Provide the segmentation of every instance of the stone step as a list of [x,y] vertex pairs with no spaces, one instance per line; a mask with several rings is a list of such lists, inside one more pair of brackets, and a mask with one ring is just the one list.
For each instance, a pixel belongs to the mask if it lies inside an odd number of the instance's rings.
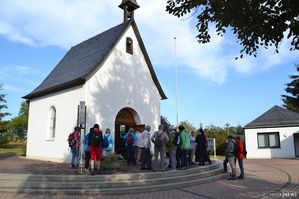
[[162,190],[180,188],[191,185],[205,183],[217,180],[228,175],[222,173],[222,162],[218,160],[214,160],[212,165],[199,167],[194,167],[187,170],[181,170],[161,172],[150,172],[126,174],[104,175],[97,175],[93,176],[87,175],[42,175],[20,174],[0,174],[0,191],[24,192],[29,193],[82,194],[113,194],[132,193]]
[[224,178],[227,177],[227,174],[219,174],[217,175],[208,177],[194,180],[190,181],[187,181],[172,183],[156,185],[142,186],[134,187],[136,186],[126,187],[115,187],[111,188],[83,189],[44,189],[46,188],[40,189],[26,189],[4,188],[0,188],[0,192],[16,192],[29,193],[50,194],[57,194],[61,195],[66,194],[80,194],[84,195],[88,194],[107,195],[119,195],[124,193],[128,194],[133,193],[152,192],[156,191],[169,190],[177,188],[182,188],[184,187],[197,185],[211,182],[219,180]]
[[86,181],[91,182],[108,181],[115,182],[133,180],[151,179],[162,178],[173,176],[179,176],[197,173],[201,173],[206,171],[210,171],[210,170],[222,168],[222,163],[215,161],[212,165],[208,166],[201,166],[203,167],[198,166],[187,170],[179,170],[163,172],[145,172],[126,174],[103,175],[99,175],[91,176],[86,174],[84,175],[43,175],[21,174],[14,174],[0,173],[0,182],[3,181],[7,182],[8,181],[24,181],[47,182],[86,182]]
[[41,189],[45,188],[50,189],[85,189],[108,188],[118,187],[143,186],[156,185],[160,184],[164,184],[183,181],[187,181],[199,179],[217,175],[222,173],[222,168],[212,170],[203,172],[184,175],[172,176],[161,177],[148,179],[142,179],[122,181],[106,181],[108,180],[102,181],[89,181],[87,180],[83,182],[71,181],[66,182],[56,181],[47,181],[41,182],[28,179],[25,181],[0,181],[0,188],[15,188],[19,189],[28,188],[37,189],[41,188]]

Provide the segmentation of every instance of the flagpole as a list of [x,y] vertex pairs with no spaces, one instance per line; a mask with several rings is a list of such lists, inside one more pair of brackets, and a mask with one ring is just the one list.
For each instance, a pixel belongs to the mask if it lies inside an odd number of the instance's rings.
[[176,127],[178,127],[178,91],[179,93],[178,84],[178,69],[176,61],[176,37],[174,37],[174,59],[175,63],[176,79]]

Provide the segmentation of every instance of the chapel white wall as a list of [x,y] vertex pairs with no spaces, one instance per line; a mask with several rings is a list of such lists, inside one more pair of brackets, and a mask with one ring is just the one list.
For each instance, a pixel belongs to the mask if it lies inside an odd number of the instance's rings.
[[[150,125],[152,127],[152,131],[156,130],[160,122],[160,103],[161,97],[153,80],[138,42],[132,27],[130,27],[120,40],[101,68],[93,74],[84,86],[86,93],[85,98],[87,107],[88,123],[88,128],[92,126],[95,122],[99,124],[103,131],[107,128],[111,129],[113,133],[112,134],[114,137],[114,131],[115,119],[119,111],[124,108],[129,107],[135,110],[139,116],[142,124]],[[126,52],[126,37],[133,39],[133,55]]]
[[[67,141],[66,141],[69,134],[77,124],[77,107],[80,101],[84,100],[84,89],[80,86],[79,86],[37,98],[30,101],[29,117],[28,126],[27,144],[26,157],[36,159],[42,159],[56,161],[68,161],[71,157]],[[48,117],[49,111],[51,106],[54,106],[56,110],[56,122],[55,139],[49,139],[47,135],[48,122],[49,118]]]

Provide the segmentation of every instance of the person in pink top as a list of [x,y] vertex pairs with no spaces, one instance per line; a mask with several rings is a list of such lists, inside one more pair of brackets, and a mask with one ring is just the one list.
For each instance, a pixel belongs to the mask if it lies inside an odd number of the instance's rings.
[[74,139],[76,142],[76,144],[75,145],[71,147],[72,156],[71,165],[72,168],[77,168],[79,165],[79,156],[80,140],[80,136],[79,131],[77,127],[75,127],[74,130],[73,135],[74,133]]

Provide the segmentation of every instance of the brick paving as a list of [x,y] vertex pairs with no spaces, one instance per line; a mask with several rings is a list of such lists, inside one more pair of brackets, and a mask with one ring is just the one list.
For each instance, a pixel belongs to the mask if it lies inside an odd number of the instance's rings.
[[[43,198],[41,199],[47,198],[68,199],[72,198],[97,199],[95,198],[104,199],[166,199],[170,198],[177,199],[220,199],[258,198],[271,199],[278,198],[299,198],[299,160],[285,159],[273,159],[271,160],[245,160],[244,164],[246,176],[244,180],[230,181],[224,180],[172,190],[134,194],[112,195],[90,195],[86,196],[70,195],[29,194],[21,193],[12,193],[4,192],[0,193],[0,198],[10,199],[11,198]],[[48,162],[27,160],[27,159],[15,157],[0,158],[0,173],[28,173],[39,174],[43,173],[48,174],[74,174],[74,170],[70,169],[68,164],[61,164]],[[130,170],[129,172],[134,172],[134,170]]]

